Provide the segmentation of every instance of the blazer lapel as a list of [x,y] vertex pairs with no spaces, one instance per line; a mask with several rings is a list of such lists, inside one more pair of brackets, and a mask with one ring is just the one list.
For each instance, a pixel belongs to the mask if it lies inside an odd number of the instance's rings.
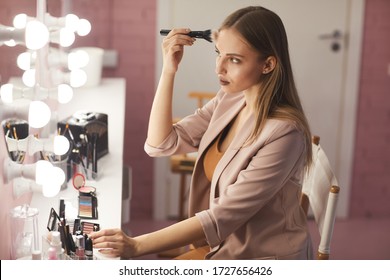
[[252,132],[254,120],[254,115],[250,116],[241,129],[236,135],[232,141],[232,142],[218,163],[214,172],[213,178],[211,184],[210,200],[215,198],[215,192],[216,186],[221,174],[226,167],[238,152],[244,144],[249,137],[251,132]]
[[200,144],[198,152],[200,152],[199,157],[200,158],[206,149],[211,143],[219,134],[233,119],[245,105],[245,101],[243,97],[238,103],[236,99],[233,104],[224,104],[222,110],[224,110],[224,113],[220,115],[214,120],[210,123],[209,127],[205,133]]

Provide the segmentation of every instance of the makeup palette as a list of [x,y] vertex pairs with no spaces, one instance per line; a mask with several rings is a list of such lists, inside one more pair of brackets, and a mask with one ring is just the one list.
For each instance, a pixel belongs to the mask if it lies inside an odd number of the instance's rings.
[[85,186],[85,179],[84,175],[80,173],[75,173],[72,180],[74,188],[79,191],[79,211],[78,215],[80,218],[97,219],[98,216],[97,211],[97,204],[96,189],[91,186]]

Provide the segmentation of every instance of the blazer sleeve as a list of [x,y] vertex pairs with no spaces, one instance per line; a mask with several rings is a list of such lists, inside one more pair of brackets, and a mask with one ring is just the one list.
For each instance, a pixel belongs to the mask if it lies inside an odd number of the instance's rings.
[[218,198],[214,199],[210,206],[210,209],[195,214],[200,220],[208,242],[211,247],[219,245],[223,240],[246,222],[266,205],[295,173],[298,166],[302,169],[302,158],[305,153],[303,134],[291,125],[281,127],[278,132],[271,136],[267,142],[250,160],[247,168],[239,172],[237,179],[234,183],[223,188]]
[[174,124],[170,133],[162,143],[156,147],[151,146],[145,140],[144,148],[145,152],[150,156],[154,157],[165,156],[176,154],[196,152],[200,142],[211,120],[213,113],[219,102],[223,94],[221,91],[218,94],[201,108],[196,110],[195,113],[184,118],[175,124]]

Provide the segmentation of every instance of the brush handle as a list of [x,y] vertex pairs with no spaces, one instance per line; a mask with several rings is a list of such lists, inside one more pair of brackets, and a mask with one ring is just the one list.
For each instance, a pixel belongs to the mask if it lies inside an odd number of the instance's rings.
[[98,167],[97,150],[97,143],[99,135],[100,134],[94,133],[92,133],[92,170],[92,178],[95,179],[97,178]]
[[[190,31],[187,35],[191,37],[205,39],[209,37],[211,33],[211,30],[207,30],[203,31]],[[172,30],[166,29],[161,29],[160,31],[160,35],[165,36],[169,35],[167,34]]]

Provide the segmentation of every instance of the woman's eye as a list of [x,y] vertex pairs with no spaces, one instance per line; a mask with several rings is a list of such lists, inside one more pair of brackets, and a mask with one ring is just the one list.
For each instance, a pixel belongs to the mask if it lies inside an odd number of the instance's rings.
[[230,62],[237,64],[241,62],[238,58],[233,57],[229,59],[232,61]]

